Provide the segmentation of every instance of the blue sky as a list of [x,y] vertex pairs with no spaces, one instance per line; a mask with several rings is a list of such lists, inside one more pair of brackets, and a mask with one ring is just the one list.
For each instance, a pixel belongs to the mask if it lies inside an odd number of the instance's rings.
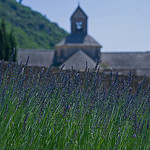
[[[93,37],[103,46],[102,50],[103,52],[114,51],[121,51],[119,52],[126,51],[146,51],[150,50],[150,0],[80,0],[80,5],[81,7],[89,17],[88,22],[88,33]],[[23,0],[23,4],[30,7],[34,10],[38,11],[47,17],[50,21],[58,23],[59,26],[69,32],[70,32],[70,17],[74,11],[77,7],[79,0]]]

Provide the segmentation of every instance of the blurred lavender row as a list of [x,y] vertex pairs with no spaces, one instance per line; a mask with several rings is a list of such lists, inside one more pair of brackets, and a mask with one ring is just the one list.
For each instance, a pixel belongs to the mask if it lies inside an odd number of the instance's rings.
[[150,131],[149,127],[150,113],[150,79],[145,76],[143,77],[136,77],[129,72],[128,76],[119,76],[117,72],[110,71],[109,75],[101,72],[100,68],[95,68],[91,71],[87,67],[84,72],[78,71],[72,68],[70,71],[56,70],[52,67],[40,69],[21,65],[16,63],[9,62],[7,65],[1,62],[0,67],[0,136],[1,134],[0,146],[4,149],[18,149],[22,148],[27,149],[103,149],[147,149],[150,147],[149,142]]

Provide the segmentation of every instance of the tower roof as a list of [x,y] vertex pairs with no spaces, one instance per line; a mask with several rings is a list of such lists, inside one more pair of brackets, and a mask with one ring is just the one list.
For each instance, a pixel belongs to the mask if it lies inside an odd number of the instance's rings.
[[101,46],[94,38],[87,34],[77,33],[75,34],[71,34],[64,39],[59,43],[56,45],[59,46],[70,45],[74,46],[78,45],[83,46],[97,46],[101,47]]
[[78,4],[78,6],[76,10],[75,10],[71,17],[71,19],[76,18],[84,18],[88,19],[88,17],[85,13],[81,8]]

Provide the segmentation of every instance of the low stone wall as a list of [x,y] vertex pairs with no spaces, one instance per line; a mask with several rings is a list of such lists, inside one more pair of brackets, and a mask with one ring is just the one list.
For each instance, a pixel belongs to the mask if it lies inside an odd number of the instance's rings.
[[[116,69],[113,73],[113,75],[111,78],[110,74],[110,70],[103,70],[105,71],[100,71],[100,73],[99,73],[101,76],[102,81],[104,81],[106,86],[106,89],[109,89],[110,87],[110,83],[115,81],[116,71],[117,73]],[[21,66],[22,74],[26,74],[27,79],[28,77],[31,73],[34,74],[35,72],[39,72],[40,73],[41,71],[46,72],[48,68],[46,67],[29,66],[27,66],[25,70],[23,68],[26,66],[22,65]],[[137,88],[139,83],[144,79],[144,76],[138,76],[133,73],[131,84],[132,89],[134,89],[131,91],[135,92]],[[127,72],[124,74],[122,73],[121,75],[118,71],[118,77],[117,75],[118,81],[121,84],[123,84],[123,80],[127,82],[128,82],[128,76],[129,72]],[[52,67],[50,71],[50,75],[53,74],[57,74],[60,69],[58,68],[56,68]],[[6,72],[5,71],[7,68],[9,63],[7,62],[6,62],[2,64],[2,67],[0,71]],[[148,76],[146,79],[146,82],[144,83],[144,87],[150,86],[150,79]],[[85,72],[83,70],[81,73],[81,80],[83,80],[85,76]],[[14,66],[15,68],[15,63],[12,63],[11,65],[12,67],[12,71]],[[67,73],[71,71],[69,70],[67,70],[62,72]]]

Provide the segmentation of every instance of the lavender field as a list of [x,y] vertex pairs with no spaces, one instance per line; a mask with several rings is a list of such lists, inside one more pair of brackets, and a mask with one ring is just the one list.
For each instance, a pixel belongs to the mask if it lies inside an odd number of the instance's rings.
[[0,149],[3,150],[8,149],[25,150],[23,149],[38,150],[88,150],[112,150],[116,149],[121,150],[150,150],[150,86],[144,86],[147,81],[146,77],[138,84],[135,91],[132,90],[132,74],[130,71],[127,77],[120,81],[118,77],[117,73],[110,72],[110,77],[111,79],[109,83],[104,82],[105,75],[99,73],[99,69],[94,69],[90,73],[87,68],[81,75],[80,71],[74,71],[74,70],[67,72],[60,70],[56,73],[53,73],[51,67],[46,70],[33,71],[32,66],[27,75],[25,72],[28,66],[24,66],[24,70],[22,65],[9,63],[6,69],[3,68],[3,61],[0,65]]

